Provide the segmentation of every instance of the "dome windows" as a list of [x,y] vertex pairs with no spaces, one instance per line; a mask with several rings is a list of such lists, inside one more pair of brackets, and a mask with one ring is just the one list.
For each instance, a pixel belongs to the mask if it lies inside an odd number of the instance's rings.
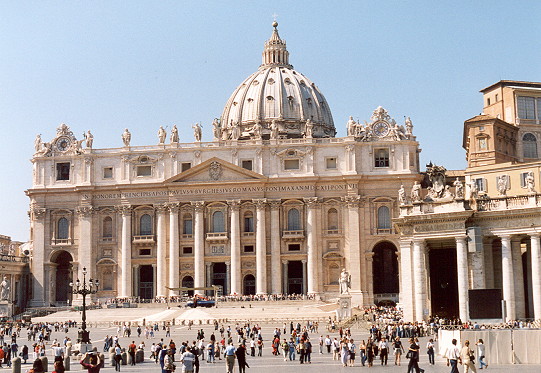
[[250,104],[251,103],[254,101],[252,98],[248,98],[247,100]]
[[285,84],[290,85],[292,84],[290,79],[288,78],[287,78],[284,80]]
[[275,99],[271,96],[267,96],[266,98],[268,101],[272,101]]
[[275,82],[275,80],[271,78],[267,81],[269,85],[273,85]]

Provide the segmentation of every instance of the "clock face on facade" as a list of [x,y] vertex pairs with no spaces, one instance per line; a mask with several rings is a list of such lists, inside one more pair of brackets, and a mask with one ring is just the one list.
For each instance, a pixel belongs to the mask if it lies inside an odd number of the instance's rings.
[[381,137],[385,137],[389,132],[389,127],[388,123],[384,122],[377,122],[373,125],[372,130],[373,132],[376,136]]
[[62,137],[57,140],[56,146],[59,151],[65,151],[69,148],[71,144],[71,140],[69,138],[65,137]]

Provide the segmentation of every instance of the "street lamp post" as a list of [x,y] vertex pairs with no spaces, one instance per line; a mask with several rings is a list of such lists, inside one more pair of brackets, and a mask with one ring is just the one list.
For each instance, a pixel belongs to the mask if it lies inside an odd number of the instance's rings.
[[82,295],[82,322],[81,329],[78,334],[78,343],[83,344],[89,344],[90,342],[89,333],[86,329],[86,296],[90,294],[94,294],[98,291],[99,285],[99,280],[89,279],[87,285],[86,277],[87,271],[85,266],[82,271],[83,275],[83,279],[82,283],[78,278],[75,283],[76,284],[70,283],[69,285],[72,289],[72,294],[78,294]]

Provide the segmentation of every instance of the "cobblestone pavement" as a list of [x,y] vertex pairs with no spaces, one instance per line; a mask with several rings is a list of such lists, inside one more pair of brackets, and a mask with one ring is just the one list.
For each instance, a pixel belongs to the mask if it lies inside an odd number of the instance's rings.
[[[298,361],[285,361],[279,356],[273,356],[271,352],[270,341],[275,326],[269,325],[262,328],[264,342],[263,357],[247,357],[247,361],[250,366],[246,372],[258,373],[275,372],[285,373],[302,371],[323,372],[346,372],[360,370],[376,372],[407,372],[407,360],[403,361],[402,366],[395,366],[391,359],[388,366],[381,366],[378,359],[372,368],[362,367],[357,359],[355,367],[342,367],[340,362],[332,360],[332,355],[327,353],[319,354],[317,345],[312,356],[312,363],[307,365],[300,365]],[[152,342],[157,342],[162,338],[167,342],[172,338],[178,346],[183,341],[191,341],[195,340],[197,330],[195,325],[191,331],[182,326],[174,326],[171,330],[171,338],[165,338],[165,331],[160,330],[153,339],[144,339],[143,335],[139,338],[133,334],[130,338],[120,337],[120,346],[125,347],[133,340],[137,344],[144,340],[147,347],[145,351],[145,362],[134,366],[122,366],[122,372],[136,373],[141,372],[152,372],[161,373],[158,365],[148,359]],[[437,373],[450,372],[443,358],[437,356],[435,366],[429,366],[425,347],[427,338],[421,338],[421,352],[420,367],[428,373]],[[541,365],[489,365],[487,373],[512,371],[528,373],[541,373]],[[90,329],[92,341],[99,351],[103,351],[103,340],[106,335],[116,334],[116,327],[100,327]],[[226,372],[224,360],[218,360],[215,364],[201,363],[200,372]],[[368,332],[363,330],[352,330],[352,337],[358,342],[368,337]],[[203,325],[206,341],[214,331],[214,327],[209,325]],[[319,333],[310,335],[311,339],[316,342],[320,334],[333,336],[338,336],[338,333],[332,333]],[[18,340],[20,346],[28,343],[25,329]],[[106,353],[106,365],[102,372],[114,373],[114,368],[109,365],[108,358]],[[60,341],[64,339],[65,333],[53,332],[52,339],[56,338]],[[76,335],[76,330],[72,328],[67,335],[75,341]],[[78,362],[72,361],[72,370],[80,371]],[[30,364],[25,364],[22,369],[23,373],[30,369]],[[51,350],[47,349],[47,356],[51,357]],[[281,327],[281,323],[275,327]],[[460,373],[464,369],[460,367]],[[220,332],[216,332],[217,337]],[[237,367],[234,372],[238,372]],[[180,368],[176,371],[180,373]],[[5,366],[2,370],[6,370]]]

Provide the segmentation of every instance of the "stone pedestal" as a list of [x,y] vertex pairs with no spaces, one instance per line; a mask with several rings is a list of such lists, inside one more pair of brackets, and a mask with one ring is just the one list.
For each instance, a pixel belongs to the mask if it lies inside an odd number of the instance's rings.
[[92,348],[92,343],[78,343],[73,346],[73,351],[78,351],[76,352],[80,354],[84,354],[87,352],[92,352],[93,346]]
[[6,300],[1,300],[0,303],[0,317],[9,317],[13,316],[13,304]]
[[342,321],[343,320],[351,317],[352,316],[351,305],[351,295],[347,294],[343,294],[339,296],[338,301],[339,307],[336,311],[338,321]]

